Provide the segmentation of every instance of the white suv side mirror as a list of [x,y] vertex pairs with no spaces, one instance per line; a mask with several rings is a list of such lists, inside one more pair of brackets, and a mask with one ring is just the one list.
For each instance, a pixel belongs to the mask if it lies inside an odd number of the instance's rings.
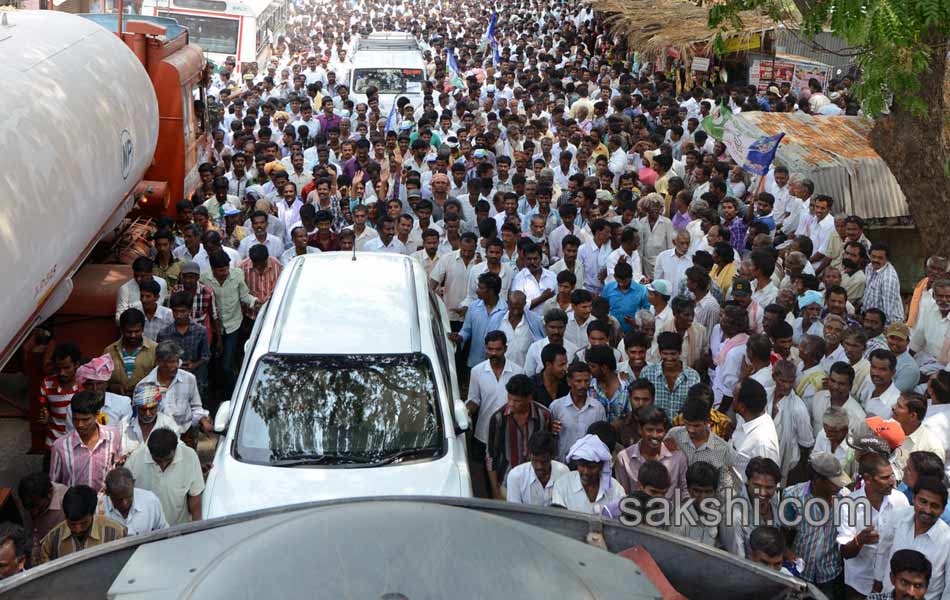
[[221,403],[215,416],[214,421],[214,431],[218,433],[225,433],[227,429],[231,414],[231,401],[228,400]]
[[454,406],[454,415],[458,432],[460,433],[468,430],[471,426],[469,413],[467,408],[464,403],[457,401]]

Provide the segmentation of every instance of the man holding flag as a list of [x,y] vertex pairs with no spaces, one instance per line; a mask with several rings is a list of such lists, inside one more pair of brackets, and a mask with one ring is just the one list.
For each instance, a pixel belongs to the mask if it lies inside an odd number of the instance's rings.
[[456,89],[465,87],[464,78],[455,56],[454,51],[451,47],[446,49],[447,53],[446,67],[447,73],[447,84],[450,89]]
[[756,128],[744,120],[735,118],[732,112],[727,106],[720,104],[711,111],[709,116],[703,119],[702,128],[713,138],[723,142],[730,157],[744,170],[753,175],[764,176],[768,171],[780,143],[785,134],[781,132],[771,136],[762,136]]
[[494,49],[497,45],[496,31],[497,17],[497,13],[493,11],[485,34],[479,48],[479,52],[483,53],[486,47],[490,44]]

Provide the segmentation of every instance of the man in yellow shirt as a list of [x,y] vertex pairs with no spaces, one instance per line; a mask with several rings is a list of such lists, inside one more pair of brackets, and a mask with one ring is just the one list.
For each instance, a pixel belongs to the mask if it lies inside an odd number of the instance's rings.
[[70,488],[63,497],[62,508],[66,520],[55,527],[41,541],[41,564],[79,551],[119,539],[126,536],[126,527],[104,516],[96,514],[98,499],[95,491],[88,486],[78,485]]

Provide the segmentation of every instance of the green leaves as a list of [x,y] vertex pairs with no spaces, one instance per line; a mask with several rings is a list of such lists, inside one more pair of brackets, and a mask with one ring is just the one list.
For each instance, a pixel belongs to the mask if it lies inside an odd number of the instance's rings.
[[[862,70],[862,76],[854,87],[865,114],[876,115],[893,102],[921,117],[928,114],[928,107],[919,94],[921,75],[932,69],[932,60],[942,60],[950,35],[950,0],[793,0],[795,8],[801,16],[800,33],[807,37],[827,30],[846,41],[857,54],[856,63]],[[716,29],[727,25],[736,28],[744,11],[754,11],[770,15],[773,19],[790,13],[789,0],[726,0],[710,7],[709,26]],[[719,54],[724,50],[718,35],[714,47]]]

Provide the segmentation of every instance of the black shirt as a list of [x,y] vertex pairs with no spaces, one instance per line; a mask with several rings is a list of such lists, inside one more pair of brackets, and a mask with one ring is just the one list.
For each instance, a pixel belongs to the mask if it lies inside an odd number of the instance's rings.
[[565,396],[570,393],[570,388],[565,380],[559,380],[557,390],[557,396],[553,398],[549,395],[544,385],[543,376],[543,371],[531,377],[534,385],[533,400],[545,407],[549,407],[553,400]]

